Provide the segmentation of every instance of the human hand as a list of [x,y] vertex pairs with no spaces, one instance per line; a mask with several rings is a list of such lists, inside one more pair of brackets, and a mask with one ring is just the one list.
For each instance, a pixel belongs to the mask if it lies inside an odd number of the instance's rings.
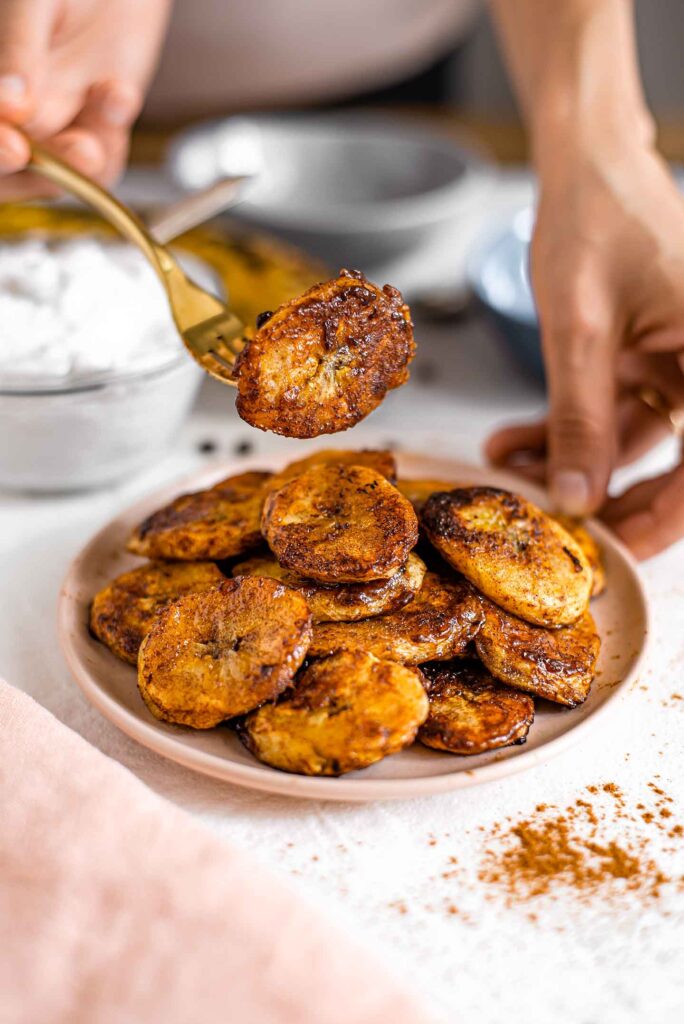
[[539,207],[531,252],[531,273],[539,315],[549,394],[549,415],[543,423],[505,428],[489,438],[486,451],[493,463],[514,467],[533,479],[547,480],[554,500],[561,511],[581,515],[602,509],[603,516],[639,558],[650,557],[684,535],[684,463],[662,476],[638,484],[620,496],[605,501],[612,468],[635,461],[668,433],[667,421],[635,396],[636,388],[653,387],[671,409],[684,409],[684,203],[665,165],[649,146],[636,142],[611,153],[563,152],[543,166]]
[[20,126],[35,139],[48,141],[50,149],[83,172],[108,183],[116,178],[127,156],[130,127],[139,112],[146,87],[153,70],[165,26],[170,0],[0,0],[0,201],[17,200],[53,193],[51,186],[24,169],[29,157],[28,144],[14,126]]

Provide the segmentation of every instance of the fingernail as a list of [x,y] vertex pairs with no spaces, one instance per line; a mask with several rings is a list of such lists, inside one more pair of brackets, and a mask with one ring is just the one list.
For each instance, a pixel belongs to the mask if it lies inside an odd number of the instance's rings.
[[589,479],[583,472],[572,470],[561,470],[553,475],[550,489],[552,499],[559,510],[569,515],[579,516],[587,514],[590,504],[591,492]]
[[23,76],[16,74],[7,74],[0,76],[0,101],[11,102],[9,103],[20,101],[24,99],[28,92],[28,86],[26,80]]

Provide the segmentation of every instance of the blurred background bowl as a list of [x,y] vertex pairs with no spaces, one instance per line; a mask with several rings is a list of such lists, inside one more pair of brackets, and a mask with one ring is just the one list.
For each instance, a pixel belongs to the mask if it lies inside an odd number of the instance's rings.
[[485,230],[481,239],[469,257],[467,269],[468,282],[481,307],[506,343],[517,360],[539,380],[543,382],[544,374],[539,328],[529,274],[529,248],[534,220],[534,209],[529,205],[508,215],[495,226]]
[[206,122],[196,125],[177,136],[168,150],[167,169],[176,184],[189,191],[205,187],[224,175],[253,174],[253,180],[246,185],[243,202],[231,210],[231,217],[272,231],[337,267],[345,265],[366,267],[417,246],[436,227],[470,209],[474,202],[481,202],[484,175],[491,172],[482,159],[446,134],[409,118],[377,113],[337,112],[324,114],[258,115]]

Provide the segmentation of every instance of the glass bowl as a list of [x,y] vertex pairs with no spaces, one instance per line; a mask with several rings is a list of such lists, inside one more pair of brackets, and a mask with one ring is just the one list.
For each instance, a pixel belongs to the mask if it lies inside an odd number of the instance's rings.
[[[163,362],[150,368],[85,375],[72,382],[34,379],[0,379],[0,488],[36,492],[61,492],[97,488],[128,477],[157,460],[168,447],[192,407],[204,374],[178,342],[180,347]],[[5,207],[0,222],[0,242],[38,235],[56,238],[90,234],[108,241],[118,236],[94,215],[65,207]],[[191,271],[202,270],[203,283],[212,284],[217,292],[225,290],[215,267],[207,267],[189,247],[179,246],[178,256],[189,255],[196,262]]]
[[202,379],[202,371],[183,353],[171,363],[147,372],[113,376],[61,388],[31,390],[9,389],[0,391],[0,488],[37,492],[61,492],[98,488],[128,477],[154,462],[167,448],[188,414]]

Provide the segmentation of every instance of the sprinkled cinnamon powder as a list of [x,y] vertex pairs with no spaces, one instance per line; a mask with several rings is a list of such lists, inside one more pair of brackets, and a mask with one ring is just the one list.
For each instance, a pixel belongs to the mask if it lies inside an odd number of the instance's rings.
[[[589,801],[580,798],[563,810],[545,805],[538,805],[534,818],[519,821],[507,827],[495,826],[478,875],[480,881],[503,891],[509,903],[527,900],[535,897],[556,895],[560,889],[572,889],[580,898],[598,894],[605,896],[620,892],[634,893],[649,899],[659,898],[661,886],[673,880],[664,874],[648,851],[648,840],[642,835],[629,840],[619,840],[602,834],[605,827],[600,814]],[[606,783],[599,790],[613,797],[615,804],[611,816],[614,821],[635,820],[625,808],[624,795],[614,783]],[[651,782],[649,787],[665,801],[671,799]],[[647,823],[654,821],[654,814],[647,812],[640,816]],[[595,795],[599,787],[589,786],[586,791]],[[670,838],[680,835],[672,829]]]
[[389,903],[388,906],[391,908],[396,910],[399,914],[404,915],[408,913],[408,907],[403,900],[397,900]]

